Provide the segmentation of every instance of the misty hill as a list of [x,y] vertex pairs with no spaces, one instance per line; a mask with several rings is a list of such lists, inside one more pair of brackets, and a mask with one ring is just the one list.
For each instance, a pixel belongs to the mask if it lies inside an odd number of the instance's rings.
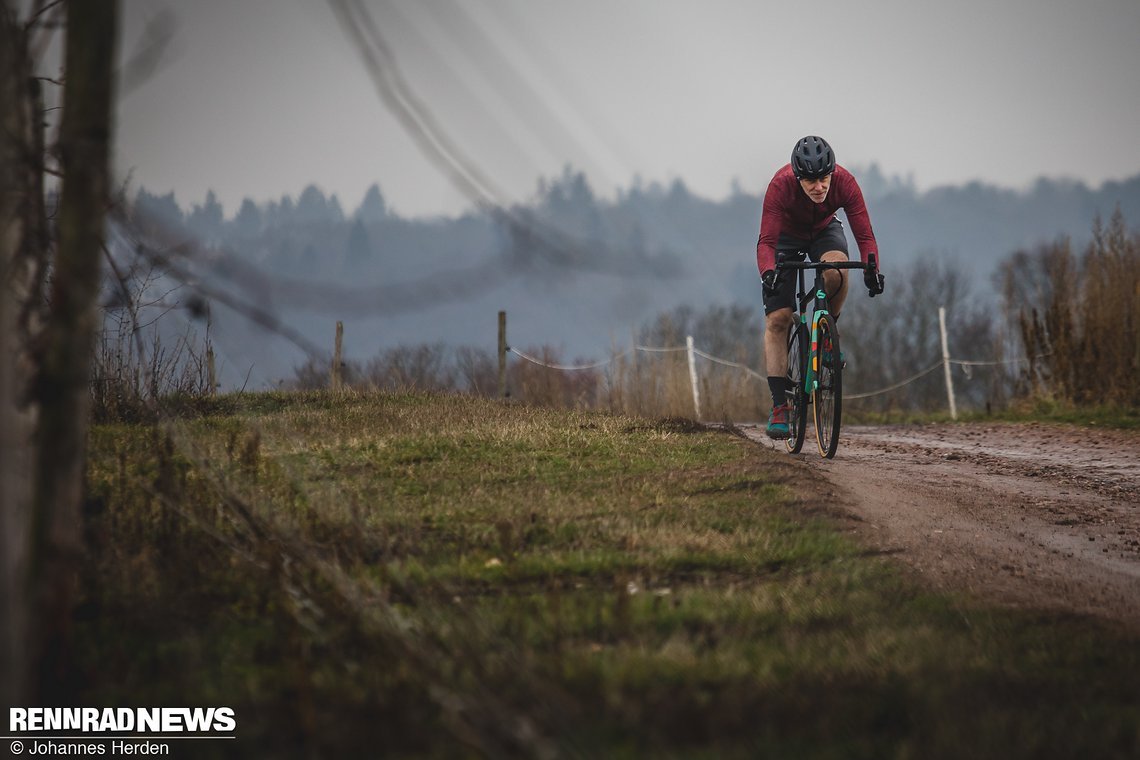
[[[171,193],[161,197],[140,189],[135,204],[138,219],[187,233],[221,252],[197,276],[216,279],[251,304],[330,353],[336,320],[344,320],[346,355],[363,362],[387,346],[427,342],[495,349],[498,310],[508,312],[508,342],[520,348],[551,345],[567,359],[607,356],[612,345],[627,346],[633,330],[656,315],[684,304],[740,303],[760,307],[760,291],[754,256],[762,198],[737,190],[720,202],[697,197],[679,180],[668,186],[636,183],[613,199],[597,198],[582,175],[568,168],[559,177],[542,181],[531,203],[492,213],[472,212],[456,218],[407,219],[391,213],[378,186],[371,187],[359,208],[347,215],[338,199],[310,185],[297,197],[259,205],[248,200],[228,219],[211,192],[201,205],[182,210]],[[997,263],[1013,252],[1066,236],[1083,247],[1097,216],[1107,219],[1118,206],[1128,220],[1140,219],[1140,177],[1091,189],[1081,183],[1041,179],[1023,192],[978,183],[919,192],[909,182],[885,177],[873,166],[852,169],[863,186],[888,277],[925,255],[946,256],[971,275],[977,293],[991,298],[990,279]],[[239,384],[252,366],[251,385],[261,388],[291,375],[304,358],[296,347],[216,305],[212,334],[227,366],[226,384]]]

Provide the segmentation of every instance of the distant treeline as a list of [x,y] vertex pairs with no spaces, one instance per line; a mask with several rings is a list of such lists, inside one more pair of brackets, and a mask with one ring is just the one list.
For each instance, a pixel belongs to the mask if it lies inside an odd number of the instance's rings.
[[[142,187],[133,200],[141,218],[184,230],[213,245],[221,245],[280,270],[304,275],[353,276],[369,271],[393,277],[414,276],[436,255],[462,251],[466,257],[500,253],[512,244],[510,234],[496,218],[475,211],[456,217],[406,218],[392,211],[378,184],[371,185],[357,209],[347,212],[336,194],[326,195],[317,185],[309,185],[297,196],[259,204],[247,198],[228,217],[212,190],[202,202],[184,208],[172,193],[157,195]],[[977,182],[918,191],[910,180],[884,176],[876,165],[854,170],[865,192],[886,265],[931,251],[952,258],[970,269],[992,264],[1010,252],[1067,236],[1080,244],[1086,243],[1095,218],[1106,218],[1119,208],[1127,219],[1140,219],[1140,175],[1093,189],[1077,181],[1041,179],[1025,190],[1005,189]],[[597,196],[582,173],[567,167],[560,177],[540,181],[533,198],[518,208],[576,239],[605,248],[612,255],[671,255],[724,274],[746,264],[757,233],[762,197],[744,192],[736,182],[727,198],[716,201],[697,196],[679,179],[667,185],[634,183],[611,199]]]

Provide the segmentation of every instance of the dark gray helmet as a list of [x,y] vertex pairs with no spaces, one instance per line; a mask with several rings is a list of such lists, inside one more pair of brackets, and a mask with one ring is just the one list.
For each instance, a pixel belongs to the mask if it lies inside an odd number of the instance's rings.
[[790,162],[796,179],[817,179],[832,173],[835,167],[835,161],[834,154],[829,144],[822,138],[815,136],[807,136],[798,141],[793,150]]

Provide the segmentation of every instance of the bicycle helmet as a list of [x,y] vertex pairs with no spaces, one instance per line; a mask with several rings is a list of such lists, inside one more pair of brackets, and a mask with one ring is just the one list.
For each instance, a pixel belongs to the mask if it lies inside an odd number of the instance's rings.
[[801,139],[794,147],[791,158],[791,165],[796,179],[817,179],[832,173],[835,167],[835,161],[834,154],[829,144],[822,138],[815,136],[808,136]]

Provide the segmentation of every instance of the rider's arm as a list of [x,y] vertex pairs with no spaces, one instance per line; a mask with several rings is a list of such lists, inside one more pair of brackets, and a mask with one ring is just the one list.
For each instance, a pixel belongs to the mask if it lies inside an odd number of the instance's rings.
[[840,204],[843,208],[859,249],[861,262],[867,263],[872,254],[881,270],[881,263],[876,240],[861,189],[852,175],[844,169],[841,176],[838,166],[834,180],[840,180],[840,186],[832,189],[841,191]]
[[757,247],[757,264],[760,274],[775,268],[776,256],[776,245],[783,227],[785,199],[774,178],[770,184],[764,198],[760,231]]

